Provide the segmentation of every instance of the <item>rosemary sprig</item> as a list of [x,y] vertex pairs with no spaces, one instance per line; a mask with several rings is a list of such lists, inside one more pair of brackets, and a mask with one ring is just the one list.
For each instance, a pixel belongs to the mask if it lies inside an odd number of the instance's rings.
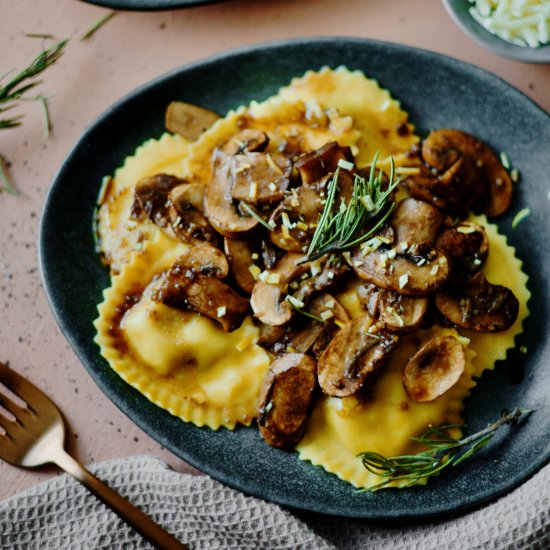
[[[7,76],[0,78],[0,115],[17,106],[17,102],[30,90],[40,83],[41,81],[33,80],[46,69],[57,61],[62,54],[68,40],[64,40],[51,47],[46,49],[37,56],[28,67],[21,71],[4,84],[1,83]],[[16,117],[0,119],[0,129],[10,128],[15,127],[20,125],[22,116],[16,116]]]
[[[392,192],[400,181],[394,179],[394,164],[391,158],[390,180],[386,189],[382,190],[383,176],[382,170],[375,176],[378,153],[374,156],[368,180],[356,174],[354,176],[354,186],[351,198],[347,204],[342,198],[339,207],[336,206],[340,170],[338,167],[327,187],[326,201],[316,229],[308,249],[306,258],[302,261],[311,261],[333,252],[348,250],[370,238],[384,223],[395,208],[395,204],[390,198]],[[378,220],[371,227],[365,230],[369,223]]]
[[371,452],[365,452],[360,454],[363,464],[367,470],[386,479],[380,483],[362,491],[373,492],[383,488],[387,488],[390,483],[400,481],[399,487],[408,487],[422,480],[436,475],[444,469],[458,464],[470,457],[489,443],[498,429],[505,424],[515,425],[521,416],[530,414],[533,410],[516,408],[510,412],[504,411],[500,419],[478,432],[461,439],[456,439],[448,435],[445,431],[454,428],[463,427],[459,425],[449,425],[438,427],[430,427],[421,437],[412,437],[411,439],[430,448],[415,455],[404,455],[387,458],[377,453]]

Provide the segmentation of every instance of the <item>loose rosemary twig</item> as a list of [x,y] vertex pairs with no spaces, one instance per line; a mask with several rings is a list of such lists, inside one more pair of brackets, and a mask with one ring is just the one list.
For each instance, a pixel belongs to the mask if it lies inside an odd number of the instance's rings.
[[[304,261],[310,261],[321,257],[328,253],[348,250],[370,238],[384,223],[395,208],[395,203],[389,199],[392,192],[398,184],[400,180],[394,180],[394,164],[391,158],[391,165],[390,180],[386,189],[382,190],[383,176],[382,170],[375,176],[376,165],[378,157],[378,152],[374,157],[368,180],[356,174],[354,176],[354,188],[349,203],[345,204],[343,198],[339,207],[335,208],[338,190],[339,168],[335,172],[334,176],[327,186],[327,195],[325,205],[307,252],[307,256]],[[374,225],[365,232],[365,226],[379,217]]]
[[404,455],[387,458],[377,453],[371,452],[360,453],[365,469],[386,479],[375,486],[362,490],[366,492],[373,492],[386,487],[392,482],[401,481],[400,487],[408,487],[422,480],[436,475],[444,469],[458,464],[470,457],[489,443],[498,429],[505,424],[515,425],[521,416],[530,414],[532,410],[516,408],[510,412],[504,411],[500,419],[480,431],[462,439],[456,439],[448,435],[445,430],[461,427],[460,425],[449,425],[438,427],[430,427],[421,437],[412,437],[411,439],[430,448],[415,455]]
[[[63,40],[55,45],[46,49],[37,56],[29,66],[21,71],[4,84],[1,83],[7,76],[0,78],[0,115],[5,112],[17,106],[17,102],[21,99],[23,95],[40,83],[40,81],[33,80],[46,69],[57,61],[62,54],[68,40]],[[15,116],[17,117],[0,119],[0,129],[10,128],[18,126],[21,124],[20,120],[23,116]]]

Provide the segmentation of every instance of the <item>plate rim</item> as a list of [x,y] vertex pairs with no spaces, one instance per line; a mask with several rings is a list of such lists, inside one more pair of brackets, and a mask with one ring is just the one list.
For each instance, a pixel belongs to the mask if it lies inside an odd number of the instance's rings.
[[[247,494],[267,500],[266,494],[254,490],[229,475],[220,474],[216,469],[196,462],[180,449],[176,450],[166,433],[157,431],[152,434],[149,426],[140,416],[136,418],[129,402],[131,398],[113,396],[113,391],[93,367],[61,314],[61,307],[57,302],[47,277],[48,267],[44,260],[45,245],[44,234],[47,216],[55,186],[65,170],[95,128],[117,111],[128,101],[180,73],[230,58],[277,48],[311,44],[343,42],[376,47],[390,47],[397,51],[410,50],[428,57],[436,56],[455,66],[471,71],[477,76],[483,78],[489,77],[497,80],[522,101],[550,121],[550,115],[524,93],[493,73],[469,63],[444,54],[392,42],[354,37],[328,36],[308,37],[257,43],[211,55],[165,72],[139,86],[116,101],[93,120],[81,135],[67,154],[54,177],[43,204],[38,235],[38,255],[41,279],[48,303],[64,336],[94,381],[109,400],[133,422],[159,443],[169,449],[172,453],[216,479]],[[443,509],[439,506],[424,509],[423,513],[385,513],[381,516],[371,507],[358,511],[325,511],[320,508],[298,505],[291,499],[278,499],[271,502],[298,510],[340,517],[385,520],[389,521],[406,519],[427,520],[444,515],[455,515],[473,507],[494,500],[518,487],[533,476],[550,461],[550,446],[545,456],[535,466],[514,478],[514,483],[464,499],[461,504]],[[147,399],[128,384],[129,393],[137,392],[139,399]]]
[[136,4],[134,0],[78,0],[84,3],[95,5],[100,7],[109,8],[122,11],[152,12],[157,11],[167,11],[177,9],[197,8],[202,6],[229,1],[227,0],[159,0],[154,4],[150,4],[148,0],[144,0],[145,4],[143,5]]

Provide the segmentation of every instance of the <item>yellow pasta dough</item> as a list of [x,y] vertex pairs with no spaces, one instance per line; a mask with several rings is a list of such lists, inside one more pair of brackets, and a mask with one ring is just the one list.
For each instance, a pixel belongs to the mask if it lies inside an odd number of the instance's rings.
[[[119,375],[153,402],[186,421],[216,429],[222,426],[233,429],[237,423],[250,424],[255,416],[261,381],[269,365],[269,358],[266,352],[255,344],[259,331],[248,318],[239,329],[231,333],[224,333],[214,321],[195,313],[173,309],[150,299],[156,277],[168,268],[187,248],[159,232],[154,239],[145,243],[143,250],[134,254],[130,263],[123,266],[120,274],[113,276],[111,287],[104,292],[104,301],[99,308],[99,317],[95,323],[97,331],[96,342],[100,345],[102,354]],[[135,296],[135,304],[130,298]]]

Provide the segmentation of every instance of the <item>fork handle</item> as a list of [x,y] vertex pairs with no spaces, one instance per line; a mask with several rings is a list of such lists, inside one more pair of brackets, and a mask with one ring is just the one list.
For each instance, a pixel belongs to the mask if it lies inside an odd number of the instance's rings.
[[142,536],[157,548],[164,550],[189,550],[187,546],[181,543],[145,514],[118,493],[113,490],[87,470],[65,451],[55,458],[55,463],[66,472],[73,476],[120,517],[135,529]]

